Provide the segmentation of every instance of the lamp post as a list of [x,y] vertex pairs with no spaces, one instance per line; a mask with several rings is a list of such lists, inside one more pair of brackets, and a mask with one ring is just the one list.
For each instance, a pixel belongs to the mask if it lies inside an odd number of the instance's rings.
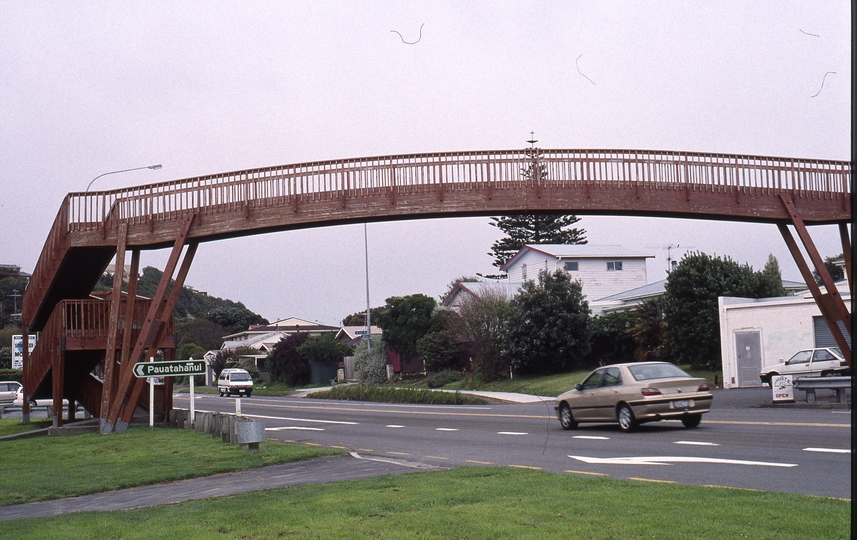
[[127,172],[132,171],[146,169],[157,170],[162,168],[162,164],[158,164],[154,165],[129,169],[113,171],[101,174],[92,179],[86,189],[86,192],[88,192],[91,186],[97,179],[102,177],[108,175]]

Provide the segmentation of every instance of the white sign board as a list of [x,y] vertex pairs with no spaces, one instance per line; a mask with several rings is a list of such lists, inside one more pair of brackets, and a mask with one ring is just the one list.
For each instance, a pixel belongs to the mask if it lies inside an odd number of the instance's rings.
[[791,375],[775,375],[771,377],[771,386],[773,394],[773,402],[794,402],[794,396],[793,381]]
[[[23,335],[12,335],[12,369],[23,370]],[[29,354],[31,354],[36,344],[37,338],[35,334],[30,334],[28,338],[28,346]]]

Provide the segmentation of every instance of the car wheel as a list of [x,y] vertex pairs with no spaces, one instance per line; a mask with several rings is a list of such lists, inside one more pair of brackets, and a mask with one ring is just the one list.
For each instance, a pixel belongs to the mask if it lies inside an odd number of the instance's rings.
[[699,426],[701,422],[702,415],[691,415],[680,418],[682,423],[686,428],[695,428]]
[[559,418],[561,425],[564,430],[570,430],[575,429],[579,424],[574,420],[571,409],[567,403],[561,403],[559,413]]
[[638,424],[629,405],[623,403],[618,407],[617,417],[620,429],[624,432],[632,432],[637,428]]
[[220,391],[219,392],[220,397],[224,397],[224,392]]

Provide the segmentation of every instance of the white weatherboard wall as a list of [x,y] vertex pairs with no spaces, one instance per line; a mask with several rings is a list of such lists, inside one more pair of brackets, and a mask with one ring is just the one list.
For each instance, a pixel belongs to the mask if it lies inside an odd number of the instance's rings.
[[[759,299],[724,297],[718,299],[724,388],[739,388],[739,380],[737,351],[738,341],[737,334],[759,332],[761,340],[761,368],[775,364],[788,359],[799,350],[815,347],[813,318],[821,315],[816,303],[810,295],[804,293],[798,296]],[[762,386],[759,379],[754,385],[744,384],[743,386]],[[846,297],[845,301],[850,307],[850,298]]]
[[[565,262],[578,262],[578,270],[568,272],[572,278],[581,282],[584,294],[590,302],[643,286],[647,284],[646,260],[643,256],[633,257],[618,255],[608,255],[601,257],[582,256],[578,257],[563,256],[559,258],[536,250],[528,250],[520,255],[507,269],[510,283],[521,283],[528,280],[537,282],[539,272],[545,270],[552,272],[565,269]],[[607,262],[622,261],[622,271],[607,271]]]

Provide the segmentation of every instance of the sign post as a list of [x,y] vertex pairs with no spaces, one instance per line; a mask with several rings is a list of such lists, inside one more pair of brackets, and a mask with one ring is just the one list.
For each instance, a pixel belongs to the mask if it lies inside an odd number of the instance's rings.
[[162,377],[190,376],[190,426],[193,427],[195,421],[194,388],[193,376],[198,375],[205,374],[206,370],[206,364],[205,360],[191,360],[185,361],[153,362],[139,362],[134,365],[133,370],[134,375],[139,378],[148,378],[150,386],[150,402],[149,406],[150,420],[150,427],[153,428],[154,410],[154,387],[155,379]]
[[770,385],[772,389],[773,397],[772,395],[773,402],[794,402],[794,392],[792,376],[790,375],[773,375],[771,379]]

